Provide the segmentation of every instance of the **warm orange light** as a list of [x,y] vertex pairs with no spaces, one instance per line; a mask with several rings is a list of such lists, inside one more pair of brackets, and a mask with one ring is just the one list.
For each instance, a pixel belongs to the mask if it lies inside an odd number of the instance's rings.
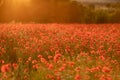
[[32,0],[13,0],[14,2],[19,3],[28,3]]
[[14,7],[25,5],[28,6],[31,4],[31,0],[12,0],[12,3]]

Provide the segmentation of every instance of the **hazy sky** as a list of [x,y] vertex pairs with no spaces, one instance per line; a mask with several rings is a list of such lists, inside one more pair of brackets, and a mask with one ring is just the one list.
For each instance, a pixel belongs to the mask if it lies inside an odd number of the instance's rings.
[[75,0],[77,1],[90,2],[110,2],[113,1],[111,2],[115,1],[119,1],[117,0]]

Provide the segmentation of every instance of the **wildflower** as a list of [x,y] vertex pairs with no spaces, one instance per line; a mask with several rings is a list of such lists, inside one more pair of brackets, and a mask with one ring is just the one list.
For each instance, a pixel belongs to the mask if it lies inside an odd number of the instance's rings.
[[48,69],[51,69],[49,70],[53,69],[53,65],[51,64],[49,64],[48,67]]
[[29,56],[28,61],[31,61],[32,59],[32,57],[30,57]]
[[100,56],[99,59],[101,59],[103,62],[105,59],[105,57],[104,56]]
[[4,64],[6,65],[2,65],[1,70],[2,73],[6,73],[6,72],[10,71],[10,64]]
[[74,70],[77,72],[81,71],[80,70],[80,67],[78,67]]
[[66,58],[63,58],[64,63],[66,60]]
[[47,62],[45,58],[41,58],[41,62],[46,64]]
[[33,60],[32,63],[33,64],[37,63],[37,60]]
[[75,65],[75,62],[68,62],[68,65],[72,67]]
[[52,56],[48,56],[48,59],[52,59],[53,57]]
[[36,64],[34,65],[33,66],[34,69],[38,69],[38,64]]
[[0,60],[0,63],[4,64],[6,62],[4,60]]
[[78,74],[76,74],[74,79],[77,80],[81,80],[81,76]]
[[65,67],[63,66],[58,70],[60,71],[64,71],[65,69]]
[[59,53],[57,53],[54,57],[54,62],[57,62],[62,55]]
[[40,59],[42,58],[42,55],[40,55],[36,56]]
[[46,77],[47,79],[54,80],[54,76],[49,74],[47,74]]
[[15,70],[18,68],[18,65],[15,63],[12,64],[12,65]]
[[61,80],[61,77],[59,76],[57,76],[57,80]]
[[109,73],[110,72],[110,68],[105,66],[102,68],[102,72],[107,73]]
[[110,76],[107,76],[104,75],[100,76],[99,80],[112,80]]

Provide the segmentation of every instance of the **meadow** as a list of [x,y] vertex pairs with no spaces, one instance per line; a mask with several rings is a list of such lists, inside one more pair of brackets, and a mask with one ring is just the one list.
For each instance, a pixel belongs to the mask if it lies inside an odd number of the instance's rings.
[[0,80],[120,80],[120,24],[0,24]]

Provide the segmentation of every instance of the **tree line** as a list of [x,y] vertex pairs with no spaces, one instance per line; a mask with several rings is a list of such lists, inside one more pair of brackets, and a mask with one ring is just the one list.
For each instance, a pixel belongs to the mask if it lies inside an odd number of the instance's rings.
[[21,5],[17,7],[13,7],[13,5],[6,2],[1,6],[0,7],[0,22],[10,22],[12,21],[26,23],[30,22],[41,23],[120,23],[120,3],[116,3],[98,4],[84,4],[80,2],[68,0],[31,0],[31,4],[29,5]]

